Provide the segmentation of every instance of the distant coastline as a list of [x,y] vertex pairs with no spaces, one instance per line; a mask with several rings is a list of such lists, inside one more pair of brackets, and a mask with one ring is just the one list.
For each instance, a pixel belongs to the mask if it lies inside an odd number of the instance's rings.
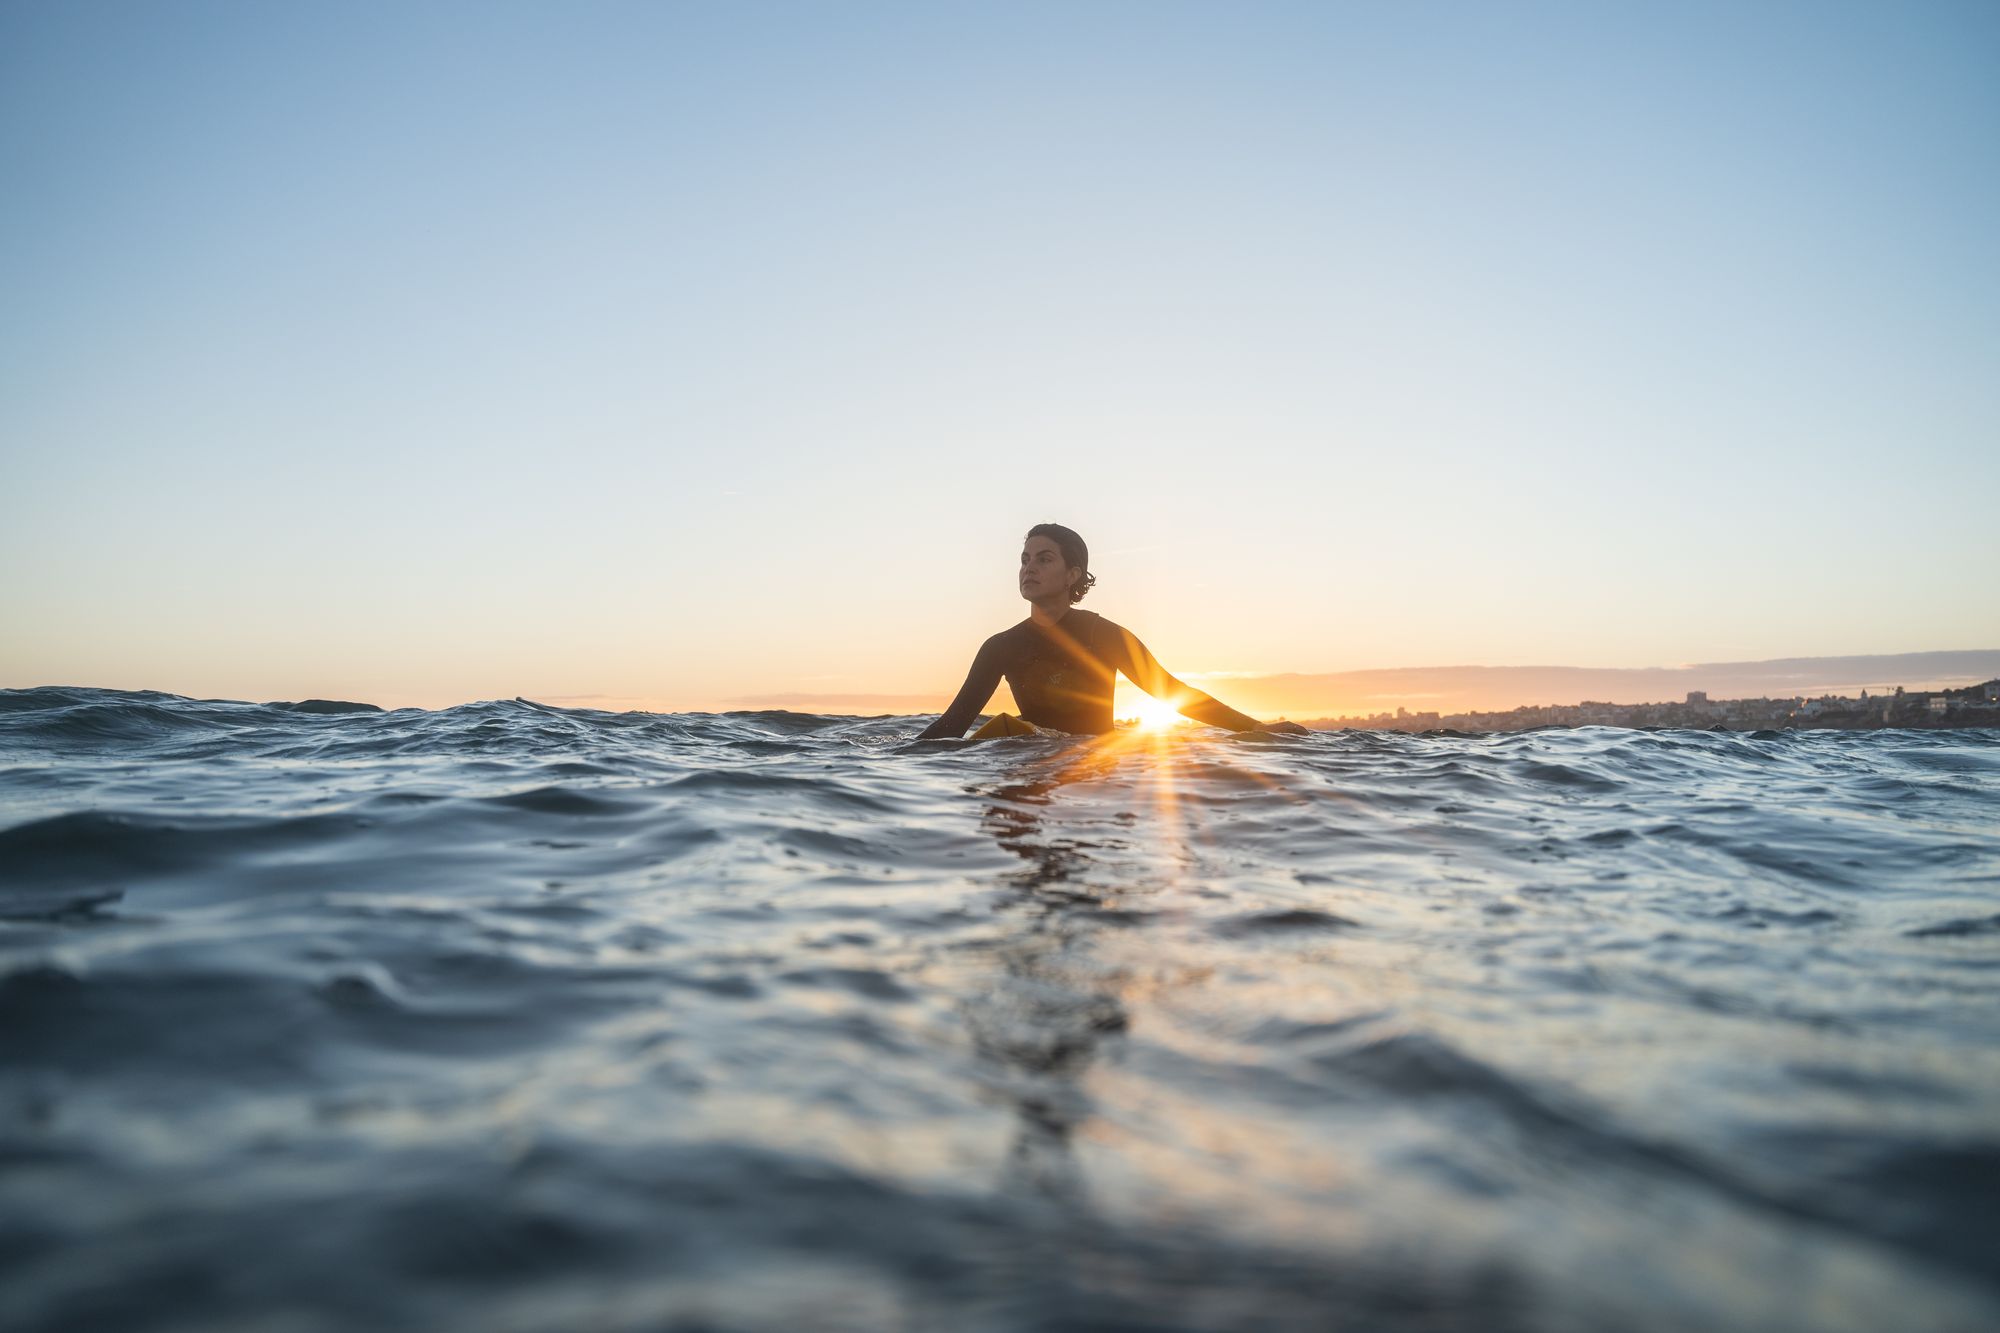
[[1957,688],[1909,691],[1902,687],[1872,695],[1864,689],[1858,697],[1835,695],[1710,700],[1704,691],[1691,691],[1683,701],[1633,704],[1587,701],[1574,705],[1521,705],[1507,711],[1411,712],[1405,708],[1365,716],[1321,718],[1302,723],[1310,728],[1410,731],[1508,732],[1547,727],[1604,726],[1744,730],[1813,728],[1836,729],[2000,727],[2000,678]]
[[1639,668],[1544,665],[1396,667],[1313,674],[1190,675],[1186,679],[1254,715],[1305,718],[1369,717],[1401,707],[1445,716],[1510,712],[1523,704],[1585,707],[1591,703],[1646,707],[1700,693],[1712,700],[1806,700],[1829,695],[1852,697],[1893,693],[1895,689],[1949,690],[2000,677],[2000,649],[1962,650],[1714,662]]

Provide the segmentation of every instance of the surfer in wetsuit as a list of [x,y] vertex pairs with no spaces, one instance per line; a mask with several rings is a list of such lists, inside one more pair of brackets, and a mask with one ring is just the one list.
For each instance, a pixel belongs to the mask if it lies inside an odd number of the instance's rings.
[[916,739],[959,738],[1005,677],[1026,722],[1066,732],[1098,734],[1113,731],[1112,700],[1116,675],[1120,672],[1152,696],[1170,704],[1187,717],[1235,731],[1259,730],[1304,733],[1306,729],[1290,722],[1262,723],[1173,678],[1135,635],[1106,618],[1073,607],[1097,581],[1088,570],[1088,548],[1076,531],[1046,522],[1029,529],[1021,555],[1020,595],[1031,604],[1030,618],[987,639],[978,652],[963,685],[947,710]]

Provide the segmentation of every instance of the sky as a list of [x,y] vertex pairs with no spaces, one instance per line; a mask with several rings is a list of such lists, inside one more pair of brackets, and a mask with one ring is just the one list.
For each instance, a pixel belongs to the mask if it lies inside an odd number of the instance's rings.
[[1085,534],[1100,584],[1083,605],[1130,627],[1177,673],[1207,679],[1462,664],[1617,668],[2000,647],[2000,473],[2000,8],[1988,3],[1460,4],[70,4],[25,0],[0,13],[0,687],[76,684],[252,699],[335,697],[432,707],[491,696],[683,709],[777,699],[933,701],[954,691],[981,639],[1024,616],[1013,578],[1026,527],[1058,520]]

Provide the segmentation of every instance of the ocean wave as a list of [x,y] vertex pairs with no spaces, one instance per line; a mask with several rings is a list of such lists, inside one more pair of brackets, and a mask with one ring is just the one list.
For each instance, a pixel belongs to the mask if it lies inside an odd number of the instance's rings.
[[592,712],[511,700],[390,713],[54,687],[0,692],[0,1320],[10,1327],[535,1326],[1253,1326],[1956,1328],[2000,1319],[1986,1197],[2000,1152],[2000,732],[1537,732],[1492,736],[1337,733],[1247,740],[1202,730],[913,745],[921,718]]

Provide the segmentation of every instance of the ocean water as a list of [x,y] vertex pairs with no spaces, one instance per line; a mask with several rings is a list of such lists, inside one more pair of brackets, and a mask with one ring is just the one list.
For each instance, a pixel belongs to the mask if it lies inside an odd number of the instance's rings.
[[1236,737],[1200,730],[913,745],[914,719],[597,713],[516,702],[343,715],[93,689],[0,690],[0,1318],[7,1330],[1242,1328],[1903,1330],[2000,1327],[2000,731],[1720,733],[1588,729],[1503,735]]

